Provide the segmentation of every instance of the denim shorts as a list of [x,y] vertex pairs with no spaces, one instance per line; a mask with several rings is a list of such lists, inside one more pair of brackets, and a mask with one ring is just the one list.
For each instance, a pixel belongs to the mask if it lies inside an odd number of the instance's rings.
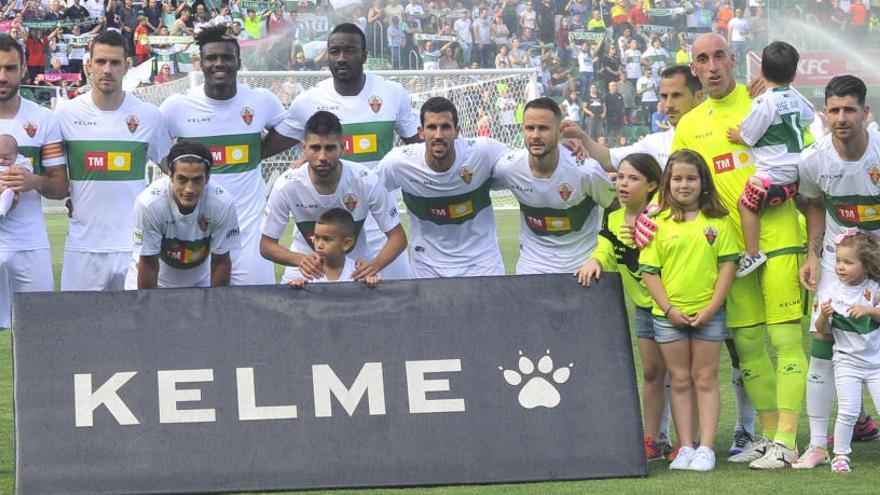
[[635,307],[633,317],[633,331],[636,337],[641,338],[654,339],[654,325],[650,306],[647,308]]
[[656,341],[661,344],[674,342],[689,338],[693,338],[706,341],[723,341],[729,338],[729,333],[727,329],[725,312],[722,307],[708,324],[700,328],[695,328],[691,327],[681,328],[674,327],[668,318],[660,316],[653,316],[653,320],[654,336]]

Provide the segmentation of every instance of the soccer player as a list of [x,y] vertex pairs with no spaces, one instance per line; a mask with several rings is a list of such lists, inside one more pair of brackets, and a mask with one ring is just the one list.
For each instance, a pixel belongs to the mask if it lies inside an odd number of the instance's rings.
[[[733,332],[745,388],[762,421],[764,437],[756,441],[751,448],[728,459],[732,462],[748,462],[753,469],[775,469],[787,467],[797,458],[795,439],[799,417],[803,405],[807,363],[801,343],[802,296],[798,281],[798,256],[803,250],[795,203],[790,200],[764,213],[760,246],[769,259],[762,268],[734,282],[727,299],[727,325]],[[729,128],[738,126],[750,110],[751,100],[745,86],[736,84],[733,73],[737,61],[726,41],[717,34],[703,34],[694,41],[691,67],[709,98],[679,120],[672,146],[673,150],[690,149],[700,153],[709,165],[715,187],[736,226],[741,229],[737,206],[743,186],[755,170],[755,159],[750,147],[729,142],[726,134]],[[777,357],[777,366],[775,371],[764,345],[767,335]],[[736,240],[742,245],[742,235]]]
[[[806,213],[809,244],[806,261],[801,270],[801,281],[806,288],[819,293],[836,280],[835,265],[836,239],[849,228],[857,228],[880,239],[880,223],[876,212],[880,207],[880,134],[865,130],[865,117],[870,110],[866,103],[866,87],[863,81],[851,75],[833,77],[825,88],[825,113],[831,133],[804,151],[799,164],[800,194],[808,199]],[[835,399],[834,371],[831,360],[833,340],[816,332],[815,321],[811,321],[812,345],[806,396],[811,435],[810,446],[793,467],[812,468],[828,462],[826,450],[828,424]],[[869,418],[862,417],[855,427],[854,439],[869,439],[877,436],[877,425]]]
[[432,96],[422,107],[420,113],[421,126],[419,130],[423,143],[406,145],[394,149],[381,160],[375,171],[388,190],[402,189],[403,198],[408,210],[412,250],[411,274],[416,278],[504,275],[505,271],[497,240],[495,220],[490,197],[490,180],[497,161],[510,150],[503,143],[487,138],[459,139],[458,113],[453,103],[445,98]]
[[157,163],[167,154],[170,143],[157,108],[125,93],[122,88],[123,76],[128,69],[126,43],[122,35],[114,31],[104,31],[94,38],[87,68],[93,88],[90,92],[65,102],[56,109],[56,117],[65,144],[69,177],[72,213],[64,256],[61,280],[62,290],[122,290],[131,258],[133,222],[132,209],[137,196],[146,187],[145,172],[147,158]]
[[[276,181],[269,197],[260,250],[265,259],[290,267],[285,271],[282,283],[301,278],[316,279],[327,275],[324,259],[315,247],[316,223],[322,214],[334,208],[343,208],[354,218],[355,226],[352,245],[348,249],[350,257],[363,261],[352,274],[353,280],[362,280],[375,275],[401,254],[406,249],[406,235],[400,223],[396,202],[376,177],[360,164],[341,160],[343,129],[338,117],[327,111],[318,111],[306,121],[303,150],[309,166],[285,171]],[[366,241],[363,224],[372,215],[387,239],[379,253],[374,253]],[[297,225],[289,251],[278,244],[291,216]]]
[[229,286],[232,263],[229,252],[239,241],[239,227],[233,202],[221,187],[209,182],[213,160],[209,148],[195,141],[179,140],[170,150],[167,161],[169,174],[153,183],[139,195],[134,207],[134,252],[125,285],[126,290],[158,288]]
[[162,103],[160,110],[172,138],[196,140],[208,146],[213,156],[212,181],[223,188],[234,201],[241,231],[240,246],[231,248],[232,264],[231,285],[266,285],[276,283],[273,264],[259,255],[262,215],[265,204],[265,187],[261,173],[261,158],[268,156],[261,147],[261,134],[264,129],[274,127],[281,119],[284,109],[277,97],[265,89],[253,89],[237,82],[237,73],[241,66],[239,45],[235,38],[227,35],[224,25],[203,28],[196,36],[201,58],[201,66],[205,81],[204,85],[193,88],[185,95],[173,95]]
[[582,138],[587,134],[573,125],[563,128],[561,109],[552,99],[544,97],[527,102],[524,113],[523,132],[526,149],[507,153],[497,165],[493,174],[493,188],[509,189],[520,203],[520,256],[516,266],[516,274],[557,273],[575,273],[596,248],[603,210],[615,198],[615,189],[595,159],[579,160],[558,143],[564,128],[566,136]]
[[[343,130],[343,155],[345,159],[359,163],[371,169],[392,149],[395,132],[406,144],[419,142],[418,123],[413,113],[410,96],[400,84],[386,80],[375,74],[365,74],[362,69],[367,57],[365,36],[357,25],[346,23],[336,26],[328,37],[327,50],[332,77],[298,96],[291,105],[283,121],[264,140],[267,157],[289,148],[304,139],[304,122],[318,110],[331,111],[341,119]],[[380,251],[385,242],[385,235],[371,218],[366,223],[367,240],[375,252]],[[407,257],[404,253],[384,271],[385,278],[407,278],[409,269]]]

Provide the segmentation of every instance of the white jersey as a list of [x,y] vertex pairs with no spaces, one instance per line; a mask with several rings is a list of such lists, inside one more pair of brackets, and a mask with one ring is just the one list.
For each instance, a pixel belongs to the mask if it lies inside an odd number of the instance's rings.
[[846,229],[850,227],[856,227],[880,239],[880,133],[868,132],[868,148],[861,158],[854,162],[844,162],[834,147],[832,135],[827,135],[803,151],[798,168],[800,178],[799,187],[800,194],[808,198],[823,198],[826,212],[823,253],[823,264],[834,263],[835,253],[834,239]]
[[570,152],[559,144],[559,163],[551,178],[541,179],[533,176],[529,163],[529,154],[527,150],[519,150],[507,153],[495,168],[493,188],[510,190],[519,202],[521,215],[520,230],[520,256],[516,269],[516,274],[555,273],[573,273],[587,260],[596,247],[604,209],[616,198],[615,189],[598,163],[592,159],[581,161],[572,156]]
[[778,185],[794,183],[798,180],[798,162],[804,146],[805,131],[813,123],[814,115],[807,101],[796,91],[788,87],[777,87],[769,89],[753,100],[749,113],[743,121],[740,128],[743,141],[752,148],[756,158],[756,175],[765,178]]
[[284,120],[275,128],[278,133],[293,139],[303,141],[305,122],[318,110],[330,111],[341,120],[343,132],[343,155],[346,160],[358,162],[372,169],[392,148],[395,133],[404,138],[416,136],[420,122],[413,112],[410,96],[401,84],[385,80],[376,74],[366,73],[364,86],[357,96],[342,96],[335,91],[332,78],[324,80],[314,87],[296,97],[285,115]]
[[[214,163],[211,172],[211,181],[223,188],[234,201],[242,232],[248,232],[259,229],[265,201],[265,187],[261,173],[261,134],[264,128],[271,128],[278,124],[284,112],[283,107],[275,95],[264,89],[254,89],[239,83],[235,96],[227,100],[215,100],[205,95],[203,86],[194,87],[185,95],[173,95],[163,102],[160,108],[172,139],[191,139],[201,142],[210,148]],[[256,256],[257,252],[246,254]]]
[[670,56],[669,52],[664,47],[656,48],[652,46],[646,49],[642,56],[643,60],[645,60],[652,69],[654,75],[659,75],[666,66]]
[[327,279],[326,274],[323,275],[319,278],[310,281],[310,283],[322,283],[345,282],[354,280],[352,276],[356,268],[356,263],[355,259],[347,255],[345,258],[343,269],[338,279],[332,281]]
[[849,308],[856,305],[874,307],[880,305],[880,284],[870,279],[856,286],[848,286],[836,279],[815,297],[818,304],[814,304],[814,319],[817,315],[822,303],[830,299],[833,311],[830,323],[834,337],[834,363],[844,362],[861,367],[880,368],[880,323],[867,316],[860,318],[853,318],[849,313]]
[[138,196],[134,209],[135,228],[133,232],[134,242],[132,269],[136,271],[140,256],[159,256],[158,287],[204,287],[210,285],[210,254],[221,255],[238,246],[240,233],[234,203],[223,188],[209,181],[193,212],[182,215],[173,197],[171,179],[165,176],[152,184]]
[[158,163],[166,156],[171,144],[158,109],[128,93],[116,111],[102,111],[95,105],[91,91],[72,100],[65,101],[56,110],[56,117],[66,149],[71,201],[73,206],[66,246],[66,250],[92,253],[130,251],[132,247],[131,234],[133,227],[132,209],[137,196],[146,186],[146,164],[148,159]]
[[654,157],[662,169],[665,169],[671,151],[675,130],[673,127],[672,129],[656,133],[649,134],[645,138],[630,145],[626,146],[609,149],[611,164],[614,169],[618,169],[621,161],[627,156],[634,153],[645,153]]
[[490,197],[490,180],[497,161],[509,150],[503,143],[487,138],[458,139],[454,143],[456,158],[450,169],[444,172],[436,172],[429,167],[425,159],[426,148],[424,143],[408,145],[393,149],[380,163],[376,172],[388,190],[401,188],[408,211],[412,254],[413,261],[436,267],[460,267],[474,264],[481,260],[500,257],[495,220]]
[[[63,150],[61,133],[51,111],[29,100],[21,98],[19,110],[13,119],[0,119],[0,134],[11,134],[17,141],[20,154],[29,159],[31,171],[38,175],[42,167],[55,167],[64,165],[65,161]],[[32,190],[20,193],[18,205],[0,223],[0,251],[21,251],[50,248],[39,193]]]
[[[364,223],[371,214],[382,232],[389,232],[400,224],[397,203],[375,176],[369,173],[369,169],[357,163],[343,161],[341,177],[336,189],[332,194],[322,195],[317,192],[310,178],[308,166],[286,171],[277,179],[270,194],[266,209],[266,216],[262,234],[275,239],[281,238],[291,216],[296,223],[290,248],[292,252],[306,254],[314,252],[314,239],[315,223],[322,214],[333,208],[342,208],[350,212],[355,222],[355,242],[348,255],[370,261],[378,253],[371,249],[366,240]],[[288,266],[285,273],[285,279],[297,278],[299,274],[297,269]]]
[[642,76],[641,56],[642,52],[637,49],[628,49],[624,52],[623,59],[625,71],[628,79],[637,79]]

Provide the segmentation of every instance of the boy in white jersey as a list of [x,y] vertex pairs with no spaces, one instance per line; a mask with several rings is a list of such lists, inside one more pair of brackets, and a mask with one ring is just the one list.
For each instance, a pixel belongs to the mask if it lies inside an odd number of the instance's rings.
[[[615,190],[596,160],[577,160],[558,142],[563,130],[561,109],[552,99],[544,97],[529,101],[525,107],[523,126],[526,149],[507,153],[495,168],[493,187],[509,189],[520,203],[520,256],[516,268],[516,274],[557,273],[575,273],[595,249],[603,211],[615,197]],[[581,137],[586,133],[573,125],[565,126],[567,137]]]
[[727,134],[731,142],[751,146],[757,159],[756,172],[748,181],[738,205],[747,252],[741,259],[736,277],[744,277],[767,261],[767,256],[759,250],[760,225],[759,214],[763,208],[781,205],[796,194],[798,177],[797,166],[800,152],[804,147],[805,131],[813,121],[813,113],[808,102],[796,91],[789,86],[796,76],[799,57],[797,50],[786,42],[776,41],[764,48],[761,63],[761,72],[769,88],[753,101],[749,114],[738,128],[731,128]]
[[425,142],[396,148],[381,160],[375,172],[388,190],[401,188],[408,211],[412,250],[412,275],[417,278],[504,275],[505,271],[497,240],[495,220],[490,197],[490,180],[496,163],[509,149],[504,144],[488,138],[460,139],[457,110],[450,100],[440,97],[432,97],[422,106],[420,135]]
[[[406,249],[406,236],[399,220],[396,202],[374,175],[361,165],[339,159],[342,149],[342,125],[335,115],[326,111],[318,111],[306,121],[302,155],[308,160],[308,166],[286,171],[275,183],[268,201],[261,245],[261,254],[268,260],[287,266],[282,282],[303,277],[315,279],[326,275],[315,245],[316,224],[321,214],[333,208],[344,208],[356,222],[349,255],[355,259],[365,260],[352,274],[354,280],[363,280],[378,273],[401,254]],[[368,245],[363,227],[368,217],[373,217],[387,238],[380,252],[374,253]],[[278,241],[292,216],[296,224],[292,245],[289,250],[279,245]]]
[[[323,273],[321,277],[311,280],[301,277],[289,281],[288,285],[295,288],[304,288],[307,283],[312,282],[317,283],[355,281],[354,275],[362,262],[347,255],[354,244],[356,235],[355,221],[349,212],[341,208],[334,208],[323,212],[316,222],[314,236],[315,255],[319,258]],[[381,276],[377,273],[362,278],[366,285],[372,288],[376,287],[381,281]]]
[[[264,138],[264,144],[267,156],[283,151],[303,140],[305,123],[316,111],[325,110],[336,114],[342,122],[343,157],[372,169],[392,148],[395,134],[399,135],[404,143],[419,143],[418,123],[412,110],[411,97],[400,83],[388,81],[373,73],[365,74],[363,68],[367,55],[365,36],[359,27],[348,22],[336,26],[328,37],[327,51],[332,78],[323,81],[313,88],[299,95],[290,106],[282,122]],[[407,278],[409,273],[408,258],[404,253],[382,272],[385,279]],[[369,217],[366,224],[367,241],[375,252],[380,251],[386,240],[384,233]]]
[[222,188],[209,182],[213,161],[209,148],[195,141],[179,140],[171,149],[168,156],[168,175],[154,182],[138,196],[134,209],[135,227],[134,232],[134,251],[125,286],[126,290],[156,288],[228,286],[231,272],[230,250],[238,244],[239,228],[234,204]]
[[125,93],[122,88],[122,78],[128,67],[126,60],[126,42],[117,31],[104,31],[93,40],[88,68],[93,86],[91,91],[59,106],[55,113],[65,144],[70,181],[72,213],[65,251],[61,280],[62,290],[122,290],[131,258],[133,221],[132,209],[137,196],[147,186],[145,170],[148,158],[158,164],[167,153],[170,143],[157,108]]
[[192,88],[186,95],[172,95],[159,107],[171,137],[196,140],[208,146],[213,156],[212,181],[223,188],[234,201],[241,231],[240,247],[234,247],[231,254],[233,265],[230,285],[255,285],[274,284],[276,280],[273,265],[259,255],[262,215],[265,204],[265,187],[261,172],[261,158],[268,156],[261,147],[262,130],[276,126],[285,111],[275,95],[265,89],[253,89],[237,82],[237,73],[240,68],[240,48],[235,38],[226,35],[226,26],[213,26],[202,29],[196,37],[200,52],[205,85]]

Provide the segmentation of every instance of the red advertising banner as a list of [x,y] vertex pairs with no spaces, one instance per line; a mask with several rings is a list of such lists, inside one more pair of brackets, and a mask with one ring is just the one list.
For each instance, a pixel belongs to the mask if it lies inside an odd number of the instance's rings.
[[800,51],[800,60],[798,66],[798,73],[793,85],[798,88],[815,87],[824,87],[832,77],[844,74],[851,74],[860,78],[869,86],[880,85],[880,72],[875,62],[880,59],[880,49],[868,49],[853,53],[847,53],[839,51]]

